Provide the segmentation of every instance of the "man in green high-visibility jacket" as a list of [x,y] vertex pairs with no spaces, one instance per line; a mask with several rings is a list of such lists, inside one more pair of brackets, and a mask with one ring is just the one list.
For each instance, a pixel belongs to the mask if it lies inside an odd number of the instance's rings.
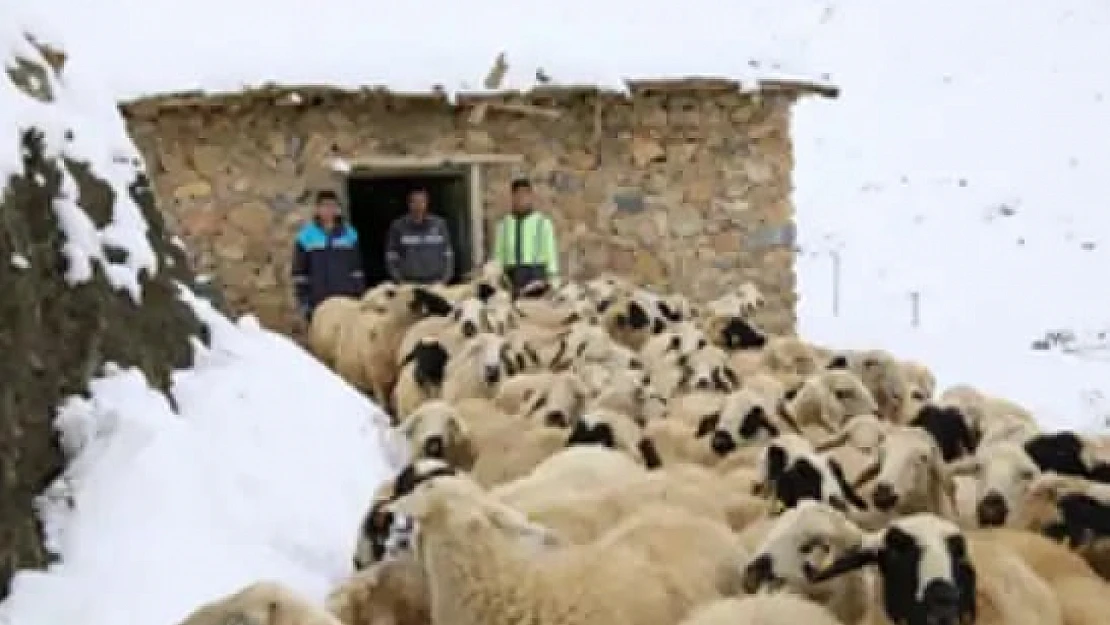
[[511,213],[503,218],[497,225],[493,254],[495,260],[503,269],[515,295],[536,296],[546,292],[558,276],[559,268],[558,250],[553,223],[549,216],[533,209],[533,196],[531,183],[525,179],[517,179],[511,183]]

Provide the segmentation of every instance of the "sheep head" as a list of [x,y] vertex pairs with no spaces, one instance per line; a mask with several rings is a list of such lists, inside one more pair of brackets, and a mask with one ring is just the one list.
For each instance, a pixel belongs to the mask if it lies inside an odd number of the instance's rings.
[[814,599],[819,599],[820,588],[810,584],[810,579],[844,554],[857,547],[863,541],[863,532],[840,511],[822,502],[807,500],[784,512],[775,521],[761,545],[756,548],[743,571],[741,586],[745,593],[754,594],[761,590],[776,590],[785,587]]
[[443,460],[465,470],[470,470],[477,458],[477,450],[471,438],[467,427],[456,410],[450,403],[440,400],[432,400],[421,405],[399,426],[400,431],[409,442],[411,459],[432,458]]
[[975,488],[977,522],[982,527],[998,527],[1006,525],[1010,517],[1018,508],[1032,484],[1042,472],[1018,444],[1000,443],[984,449],[982,453],[960,459],[948,465],[947,470],[951,476],[967,476],[973,479]]
[[976,572],[970,557],[966,539],[954,523],[931,514],[915,514],[895,520],[882,530],[864,535],[859,544],[838,557],[827,567],[809,576],[811,583],[823,582],[867,566],[874,566],[879,574],[883,609],[890,622],[908,625],[970,625],[976,621]]

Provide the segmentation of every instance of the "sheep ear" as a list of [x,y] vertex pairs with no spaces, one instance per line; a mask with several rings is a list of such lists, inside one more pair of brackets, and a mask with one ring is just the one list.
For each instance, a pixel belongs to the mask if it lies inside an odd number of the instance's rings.
[[851,484],[852,488],[857,489],[878,477],[882,465],[878,462],[874,462],[862,471]]
[[859,510],[864,511],[869,509],[867,504],[847,480],[842,467],[837,460],[830,458],[828,462],[831,471],[840,488],[850,503]]
[[695,434],[695,438],[700,438],[709,434],[715,430],[719,423],[720,419],[720,413],[712,413],[702,417],[699,421]]
[[478,450],[469,435],[463,435],[455,441],[455,447],[453,456],[454,464],[465,471],[470,471],[473,467],[478,457]]
[[981,466],[980,460],[976,457],[972,456],[968,456],[954,461],[945,465],[945,472],[950,477],[971,475],[979,471]]
[[806,575],[810,583],[818,583],[827,581],[877,562],[877,552],[863,545],[859,545],[847,550],[836,558],[829,566]]
[[411,438],[415,430],[417,424],[419,420],[417,415],[413,414],[405,418],[396,428],[398,432],[407,439]]
[[823,441],[814,445],[814,450],[821,453],[826,452],[832,449],[840,447],[846,444],[850,437],[850,431],[846,430],[838,434],[827,438]]

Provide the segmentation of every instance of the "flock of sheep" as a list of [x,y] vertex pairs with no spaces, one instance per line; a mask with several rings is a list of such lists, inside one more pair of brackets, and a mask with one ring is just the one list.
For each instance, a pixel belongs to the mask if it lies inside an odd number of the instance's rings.
[[768,336],[752,322],[764,300],[750,285],[716,301],[694,305],[679,295],[661,295],[611,277],[561,285],[541,299],[511,300],[493,268],[467,283],[449,288],[383,284],[360,298],[333,298],[320,305],[310,328],[310,349],[345,379],[388,407],[409,451],[408,464],[379,489],[354,537],[354,573],[319,607],[274,582],[260,582],[196,610],[183,625],[680,625],[1104,625],[1110,621],[1110,439],[1070,432],[1045,433],[1023,407],[963,385],[938,392],[930,369],[879,350],[837,350],[789,336]]

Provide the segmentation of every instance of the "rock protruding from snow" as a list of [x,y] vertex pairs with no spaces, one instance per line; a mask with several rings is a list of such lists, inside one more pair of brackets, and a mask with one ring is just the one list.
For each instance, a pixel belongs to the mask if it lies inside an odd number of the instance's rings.
[[191,337],[205,336],[205,328],[179,296],[179,283],[192,284],[183,251],[172,243],[153,201],[138,153],[128,138],[114,102],[87,90],[79,77],[65,75],[65,54],[28,36],[4,16],[0,16],[0,53],[6,70],[0,74],[0,256],[11,260],[0,264],[0,464],[0,592],[5,595],[14,569],[43,565],[47,560],[35,514],[35,497],[61,469],[63,460],[54,432],[55,408],[70,394],[87,392],[89,380],[111,363],[140,369],[156,388],[169,389],[173,369],[190,365],[193,355]]

